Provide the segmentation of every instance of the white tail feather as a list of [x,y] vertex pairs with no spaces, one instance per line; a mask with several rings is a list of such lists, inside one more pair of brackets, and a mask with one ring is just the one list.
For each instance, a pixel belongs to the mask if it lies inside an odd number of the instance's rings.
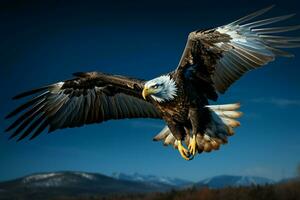
[[228,126],[232,127],[236,127],[240,126],[240,122],[237,121],[233,119],[224,117],[221,117],[221,120]]
[[175,137],[171,134],[169,134],[166,138],[164,142],[165,145],[174,144],[175,140]]
[[242,112],[236,111],[227,111],[218,110],[214,111],[214,112],[221,117],[236,118],[238,118],[242,116]]
[[166,126],[160,131],[161,132],[157,134],[153,139],[153,140],[158,141],[164,139],[170,134],[170,130],[169,130],[168,126]]
[[215,105],[208,105],[204,107],[206,107],[210,109],[210,110],[217,111],[231,111],[236,110],[240,108],[240,103],[233,103],[235,104],[231,104]]

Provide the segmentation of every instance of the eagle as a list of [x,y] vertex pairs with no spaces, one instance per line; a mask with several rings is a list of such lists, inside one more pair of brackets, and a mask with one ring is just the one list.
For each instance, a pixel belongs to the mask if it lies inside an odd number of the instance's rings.
[[12,99],[19,99],[25,97],[31,98],[9,113],[6,118],[16,117],[15,121],[8,126],[6,131],[11,133],[10,138],[17,138],[17,142],[27,137],[31,140],[39,135],[47,128],[49,133],[59,129],[78,127],[88,124],[99,123],[109,120],[132,118],[151,118],[164,120],[166,125],[161,132],[154,137],[154,141],[162,141],[164,145],[169,145],[178,150],[182,158],[186,160],[191,160],[198,154],[218,149],[223,144],[228,143],[228,137],[234,134],[234,128],[241,124],[236,120],[243,114],[239,110],[241,104],[237,103],[218,105],[210,105],[210,102],[215,101],[237,80],[247,72],[265,65],[279,57],[292,57],[292,54],[281,49],[286,48],[300,47],[300,38],[276,34],[297,30],[300,26],[280,26],[272,27],[268,25],[288,19],[294,15],[287,15],[257,20],[252,20],[271,10],[272,6],[255,12],[230,23],[216,28],[194,31],[189,33],[186,44],[178,65],[175,70],[150,80],[145,80],[117,75],[108,74],[100,72],[75,72],[73,78],[21,93]]

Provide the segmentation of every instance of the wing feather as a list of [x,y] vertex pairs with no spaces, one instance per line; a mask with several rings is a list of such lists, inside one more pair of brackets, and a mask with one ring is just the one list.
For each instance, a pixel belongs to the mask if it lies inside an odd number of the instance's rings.
[[232,26],[241,24],[253,19],[267,12],[273,8],[275,6],[273,5],[272,5],[268,7],[252,13],[237,20],[229,24],[230,25]]
[[40,135],[47,126],[49,132],[64,128],[73,127],[78,127],[87,124],[106,121],[112,119],[137,118],[161,118],[160,114],[152,104],[143,100],[141,94],[144,82],[142,80],[132,79],[126,77],[110,75],[94,72],[88,73],[75,73],[80,77],[29,91],[16,96],[14,99],[18,99],[23,97],[35,95],[32,99],[18,107],[6,116],[10,118],[20,114],[20,115],[5,131],[13,131],[9,138],[13,138],[19,135],[17,141],[21,140],[29,136],[31,140]]
[[[284,48],[295,48],[300,47],[300,38],[287,36],[274,35],[272,34],[283,33],[293,31],[300,29],[300,25],[292,26],[264,27],[272,24],[286,20],[294,16],[294,14],[286,15],[253,21],[251,20],[269,11],[273,6],[263,9],[241,18],[229,24],[212,29],[195,31],[190,33],[186,46],[176,72],[182,77],[187,77],[187,71],[189,71],[188,80],[198,79],[200,72],[203,76],[207,76],[201,80],[207,80],[213,84],[213,89],[220,93],[224,93],[233,83],[250,70],[258,68],[265,65],[274,60],[277,56],[292,57],[293,55],[282,50]],[[196,88],[205,84],[199,84]],[[194,70],[187,70],[192,68]]]
[[257,21],[249,23],[242,25],[240,26],[243,27],[248,28],[250,29],[258,27],[267,25],[278,22],[288,19],[296,15],[294,14],[288,14],[290,15],[285,15],[277,17],[275,17],[267,19]]
[[42,133],[42,131],[44,131],[49,124],[49,119],[44,120],[43,122],[32,135],[30,138],[31,141],[33,139]]

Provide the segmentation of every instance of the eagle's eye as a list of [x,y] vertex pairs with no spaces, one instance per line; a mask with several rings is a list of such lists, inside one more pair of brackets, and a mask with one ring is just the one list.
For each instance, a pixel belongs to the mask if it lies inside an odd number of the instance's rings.
[[152,88],[157,89],[158,87],[158,85],[154,85],[153,87],[152,85]]

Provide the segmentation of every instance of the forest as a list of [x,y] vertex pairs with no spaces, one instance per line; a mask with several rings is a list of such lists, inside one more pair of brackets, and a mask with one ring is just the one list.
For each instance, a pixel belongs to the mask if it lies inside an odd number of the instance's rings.
[[271,185],[260,186],[240,187],[231,187],[219,189],[199,188],[192,188],[181,190],[173,190],[168,192],[162,193],[134,194],[126,194],[122,195],[118,194],[111,196],[107,197],[93,196],[85,196],[73,198],[59,198],[56,200],[300,200],[300,180],[299,179],[279,184]]

